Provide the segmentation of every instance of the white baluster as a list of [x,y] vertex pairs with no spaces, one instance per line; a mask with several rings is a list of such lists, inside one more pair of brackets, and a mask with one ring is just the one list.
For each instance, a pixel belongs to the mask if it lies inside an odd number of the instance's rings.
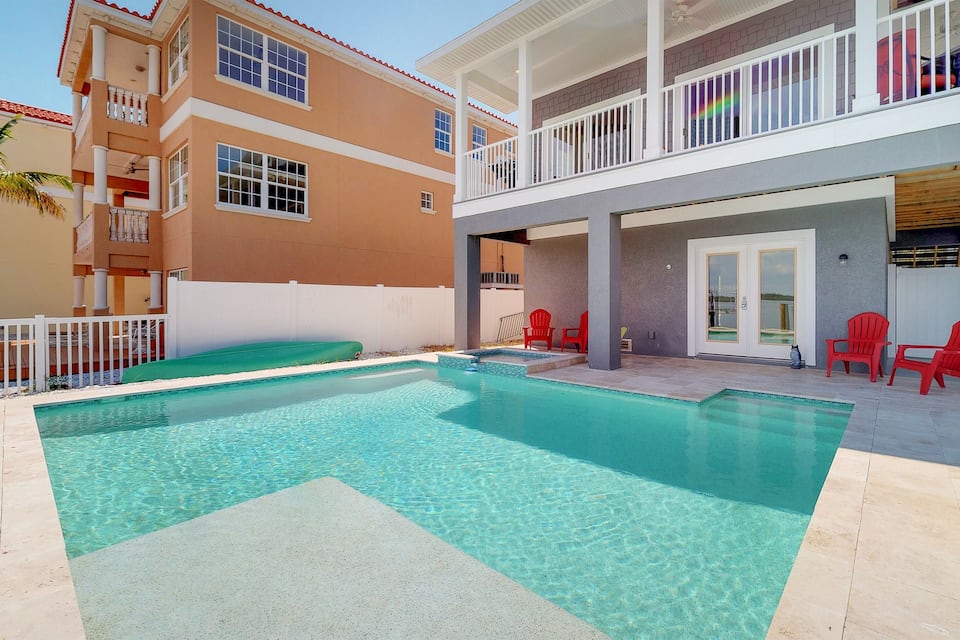
[[115,107],[117,89],[113,86],[109,86],[108,89],[107,114],[107,117],[113,119],[117,117],[114,111]]

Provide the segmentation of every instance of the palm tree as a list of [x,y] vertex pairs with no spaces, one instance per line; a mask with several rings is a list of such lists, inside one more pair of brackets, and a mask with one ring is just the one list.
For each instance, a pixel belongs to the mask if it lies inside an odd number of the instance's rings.
[[[49,214],[58,218],[63,218],[65,214],[64,207],[50,195],[40,190],[40,186],[46,184],[58,185],[72,191],[73,187],[70,178],[55,174],[33,171],[17,172],[8,170],[6,164],[6,156],[0,151],[0,200],[32,206],[42,215]],[[17,114],[0,128],[0,144],[12,138],[13,129],[22,114]]]

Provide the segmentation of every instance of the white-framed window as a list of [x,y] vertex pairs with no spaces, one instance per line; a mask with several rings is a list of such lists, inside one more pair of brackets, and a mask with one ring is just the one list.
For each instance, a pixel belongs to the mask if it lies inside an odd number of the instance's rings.
[[433,213],[435,212],[434,205],[434,193],[426,191],[421,191],[420,197],[421,197],[421,212]]
[[167,275],[168,279],[172,278],[179,281],[184,281],[188,280],[188,268],[182,268],[178,269],[168,270]]
[[217,148],[218,202],[257,210],[302,216],[306,214],[307,164],[258,152],[218,143]]
[[435,150],[442,151],[447,153],[451,153],[452,125],[452,115],[439,109],[435,109],[435,135],[434,144]]
[[188,71],[189,41],[189,17],[187,17],[176,31],[170,43],[168,51],[168,87],[173,85]]
[[218,15],[218,74],[222,76],[301,103],[306,102],[307,53],[226,18]]
[[472,149],[476,149],[487,145],[487,130],[479,125],[473,124],[471,131],[471,137]]
[[169,211],[187,204],[188,157],[188,147],[184,146],[172,155],[168,161],[169,189]]

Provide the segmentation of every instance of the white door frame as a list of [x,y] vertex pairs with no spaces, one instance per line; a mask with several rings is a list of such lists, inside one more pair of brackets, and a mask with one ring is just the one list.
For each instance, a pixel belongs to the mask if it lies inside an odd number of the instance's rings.
[[814,228],[790,231],[717,237],[688,240],[687,271],[687,320],[688,356],[698,356],[698,310],[697,279],[702,276],[697,267],[698,255],[704,252],[734,245],[759,245],[792,242],[797,244],[797,304],[795,308],[798,344],[807,366],[816,366],[816,238]]

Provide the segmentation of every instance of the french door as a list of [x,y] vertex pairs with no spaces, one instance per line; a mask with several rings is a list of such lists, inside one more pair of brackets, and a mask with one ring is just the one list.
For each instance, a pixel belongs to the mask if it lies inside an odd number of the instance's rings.
[[815,364],[815,294],[815,238],[813,230],[797,231],[693,240],[689,240],[688,327],[688,349],[690,355],[711,354],[789,360],[792,345],[798,344],[808,364]]

